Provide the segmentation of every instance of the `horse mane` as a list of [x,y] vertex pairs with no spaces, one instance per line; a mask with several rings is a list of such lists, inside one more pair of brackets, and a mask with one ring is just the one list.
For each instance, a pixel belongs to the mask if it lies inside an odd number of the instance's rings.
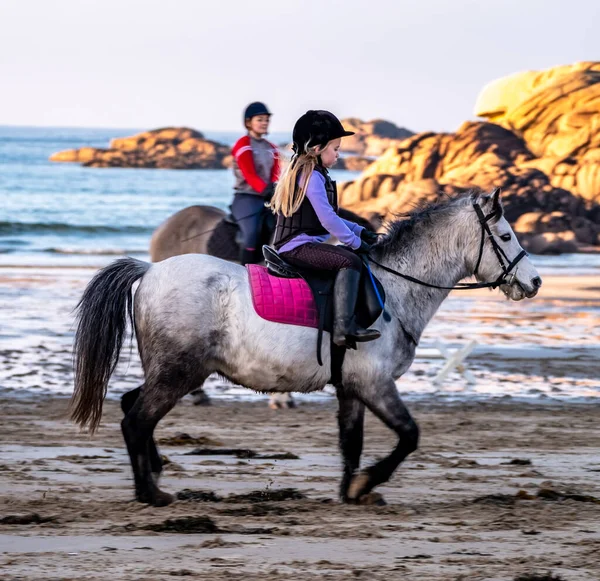
[[[417,228],[430,224],[440,217],[446,215],[454,210],[464,207],[474,199],[480,200],[483,204],[489,200],[489,196],[482,190],[475,188],[461,192],[450,194],[442,192],[438,193],[438,198],[433,202],[422,201],[415,205],[414,209],[408,212],[393,215],[395,217],[384,224],[386,231],[375,245],[386,253],[396,251],[405,247],[407,242],[413,239]],[[499,220],[500,214],[492,220]]]

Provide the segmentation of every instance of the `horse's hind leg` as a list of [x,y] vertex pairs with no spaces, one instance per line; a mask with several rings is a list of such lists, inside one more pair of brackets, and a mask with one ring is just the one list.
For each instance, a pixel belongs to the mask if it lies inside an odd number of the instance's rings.
[[362,496],[368,493],[376,486],[388,480],[399,465],[408,455],[417,449],[419,436],[419,428],[399,396],[396,386],[392,379],[382,385],[363,389],[357,388],[356,392],[368,409],[397,434],[399,439],[396,446],[389,455],[359,474],[353,477],[348,488],[347,498],[351,501],[357,501]]
[[190,392],[190,395],[193,399],[193,404],[197,406],[208,406],[212,404],[210,398],[202,387],[199,387]]
[[365,407],[362,402],[346,391],[341,387],[337,387],[337,396],[339,404],[338,418],[339,430],[339,443],[343,461],[343,473],[340,490],[340,496],[343,501],[348,501],[348,489],[352,479],[359,467],[363,444],[364,411]]
[[160,490],[153,477],[150,459],[151,442],[154,430],[159,421],[172,409],[179,399],[188,393],[195,387],[202,384],[207,375],[200,378],[197,371],[189,376],[185,376],[189,371],[189,366],[174,369],[165,362],[165,369],[151,380],[147,379],[152,376],[148,374],[144,389],[140,391],[131,408],[121,423],[123,435],[127,446],[132,466],[137,500],[146,503],[156,506],[165,506],[174,500],[172,496]]
[[[148,454],[152,473],[156,484],[157,484],[163,468],[163,464],[153,436],[148,440]],[[125,416],[128,414],[144,388],[145,384],[144,384],[124,394],[121,399],[121,408]]]

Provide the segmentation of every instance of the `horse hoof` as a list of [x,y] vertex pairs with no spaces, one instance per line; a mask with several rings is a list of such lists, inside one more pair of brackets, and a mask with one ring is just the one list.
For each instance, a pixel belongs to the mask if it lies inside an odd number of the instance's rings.
[[362,495],[357,499],[356,504],[366,506],[386,506],[387,504],[385,500],[381,494],[376,492],[372,492]]
[[153,502],[150,503],[156,507],[162,507],[167,506],[175,501],[175,497],[168,493],[163,492],[159,490],[155,493]]
[[296,404],[293,400],[289,402],[281,402],[277,401],[273,402],[269,402],[268,407],[273,410],[294,409],[296,408]]
[[270,397],[268,407],[273,410],[288,409],[292,409],[296,407],[296,404],[293,398],[290,394],[274,394]]
[[363,492],[366,488],[369,482],[369,477],[367,473],[360,473],[353,477],[348,488],[347,498],[352,501],[356,501],[359,497],[363,496]]

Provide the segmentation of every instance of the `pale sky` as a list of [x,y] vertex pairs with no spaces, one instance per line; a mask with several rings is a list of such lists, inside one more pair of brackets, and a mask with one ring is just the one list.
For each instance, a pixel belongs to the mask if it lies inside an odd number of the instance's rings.
[[341,117],[385,118],[414,130],[455,130],[462,121],[471,118],[478,91],[490,80],[515,72],[589,60],[600,60],[600,1],[587,0],[219,0],[0,0],[0,124],[97,127],[152,128],[168,125],[186,125],[203,130],[241,130],[241,113],[248,101],[264,100],[273,112],[272,131],[289,131],[297,117],[309,108],[328,108]]

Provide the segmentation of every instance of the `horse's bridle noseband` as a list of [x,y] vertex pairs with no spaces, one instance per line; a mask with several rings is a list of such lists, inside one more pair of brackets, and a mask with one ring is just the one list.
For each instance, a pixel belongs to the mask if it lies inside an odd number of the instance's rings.
[[511,261],[497,242],[488,224],[497,214],[496,210],[485,216],[478,202],[473,199],[472,204],[481,226],[481,238],[478,258],[475,267],[474,274],[477,275],[482,259],[486,237],[490,242],[501,267],[502,273],[494,282],[488,283],[459,283],[453,287],[447,287],[431,284],[394,270],[370,258],[368,260],[379,267],[388,272],[414,283],[431,288],[449,290],[467,290],[483,288],[496,288],[504,284],[513,284],[516,274],[513,270],[522,259],[528,255],[524,249]]
[[472,204],[482,227],[479,254],[473,274],[477,275],[482,258],[485,242],[486,235],[491,244],[503,272],[497,280],[491,284],[498,286],[505,284],[513,284],[517,272],[511,274],[512,271],[522,258],[528,256],[527,252],[523,249],[511,262],[503,250],[498,244],[489,226],[488,222],[494,218],[497,212],[493,211],[485,217],[479,204],[473,200]]

